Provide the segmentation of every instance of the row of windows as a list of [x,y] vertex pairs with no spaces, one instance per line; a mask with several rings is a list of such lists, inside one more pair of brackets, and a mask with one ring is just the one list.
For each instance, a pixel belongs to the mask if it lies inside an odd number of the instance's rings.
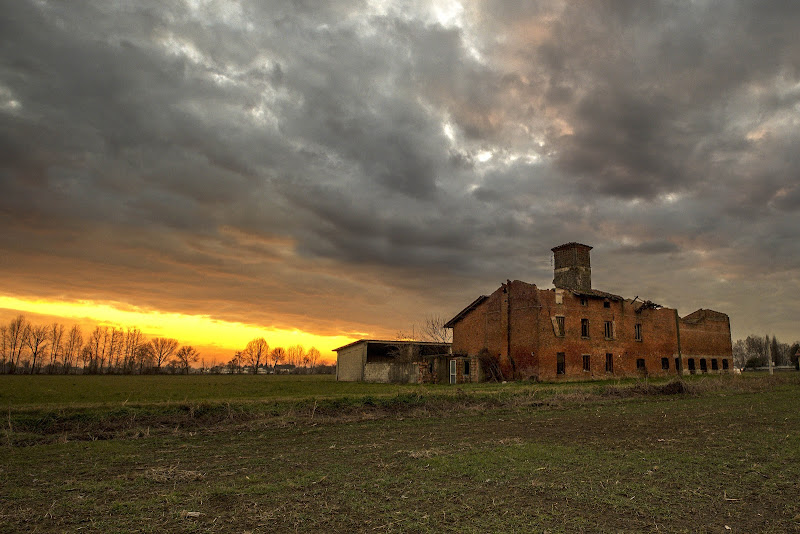
[[[557,352],[557,374],[565,374],[565,352]],[[614,373],[613,358],[613,353],[606,353],[605,358],[605,373]],[[587,372],[591,371],[591,355],[585,354],[582,357],[583,371]],[[644,358],[637,358],[636,363],[637,370],[646,371],[646,363]],[[664,356],[661,360],[661,370],[670,370],[670,359]],[[687,361],[688,370],[692,373],[695,373],[695,359],[690,357]],[[700,368],[701,372],[707,372],[707,359],[700,359]],[[711,370],[719,370],[718,359],[710,359],[711,363]],[[722,359],[722,370],[729,370],[729,361],[726,359]],[[679,359],[676,357],[675,362],[676,370],[679,365]]]
[[[555,316],[555,324],[556,336],[561,337],[565,336],[565,316]],[[611,340],[615,338],[614,321],[604,321],[604,335],[605,339]],[[590,338],[589,319],[583,318],[581,321],[581,338]],[[634,324],[634,340],[638,341],[642,341],[642,332],[641,323]]]

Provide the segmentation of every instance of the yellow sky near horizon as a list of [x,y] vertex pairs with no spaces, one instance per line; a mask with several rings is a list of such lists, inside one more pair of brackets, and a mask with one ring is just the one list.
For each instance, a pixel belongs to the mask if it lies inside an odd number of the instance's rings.
[[215,319],[207,315],[193,315],[145,309],[118,302],[97,302],[89,300],[69,301],[58,301],[0,295],[0,308],[24,314],[28,313],[58,318],[65,322],[86,323],[122,327],[138,327],[146,337],[168,337],[176,339],[182,344],[204,347],[207,358],[217,363],[225,363],[236,350],[242,350],[249,340],[263,336],[271,347],[302,345],[307,349],[313,346],[320,350],[323,361],[334,362],[336,356],[333,349],[355,341],[358,337],[318,335],[307,331],[281,329]]

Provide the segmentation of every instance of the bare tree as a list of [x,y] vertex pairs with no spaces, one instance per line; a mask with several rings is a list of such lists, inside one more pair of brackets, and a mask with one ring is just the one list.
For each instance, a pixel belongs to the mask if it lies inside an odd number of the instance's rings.
[[158,337],[151,340],[149,346],[157,372],[161,370],[162,365],[168,361],[178,347],[178,340],[171,338]]
[[11,321],[8,327],[7,332],[10,360],[9,372],[14,373],[19,365],[19,362],[24,345],[25,347],[28,330],[27,321],[23,315],[20,315]]
[[36,362],[43,356],[48,343],[48,328],[45,326],[40,326],[28,325],[28,334],[26,340],[26,344],[30,352],[31,358],[31,374],[38,372],[38,368],[41,364],[41,361]]
[[282,347],[277,347],[271,350],[270,356],[270,360],[272,361],[273,372],[277,373],[276,365],[285,360],[286,354],[286,350]]
[[76,362],[79,350],[83,344],[82,332],[79,326],[75,325],[70,329],[62,350],[62,370],[64,374],[68,373],[70,369]]
[[319,351],[316,347],[312,347],[307,351],[307,356],[311,371],[313,371],[317,364],[321,355]]
[[50,355],[48,367],[48,373],[55,373],[57,366],[60,362],[62,347],[62,341],[65,329],[64,325],[57,323],[53,323],[49,329]]
[[8,373],[8,363],[7,365],[8,357],[8,328],[4,325],[0,327],[0,357],[2,358],[0,361],[0,373]]
[[426,318],[422,327],[422,340],[443,343],[452,343],[452,329],[446,328],[443,326],[448,322],[442,317],[437,315],[433,315]]
[[174,359],[174,363],[184,374],[188,374],[191,364],[197,362],[199,358],[199,353],[191,346],[182,346],[177,352]]
[[241,353],[244,362],[251,366],[252,373],[257,375],[259,366],[261,365],[262,359],[266,364],[266,360],[269,353],[269,345],[263,337],[252,339]]
[[135,327],[129,327],[126,332],[124,338],[122,352],[122,365],[124,373],[132,373],[136,365],[136,359],[137,351],[144,341],[143,335],[139,329]]
[[288,348],[286,352],[287,363],[294,366],[298,366],[302,364],[305,355],[305,351],[302,345],[298,344]]

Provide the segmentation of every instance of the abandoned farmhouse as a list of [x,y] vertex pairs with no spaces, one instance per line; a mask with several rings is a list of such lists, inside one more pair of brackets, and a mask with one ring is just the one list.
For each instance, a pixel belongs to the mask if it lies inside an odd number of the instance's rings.
[[677,311],[639,298],[630,299],[594,289],[591,284],[590,246],[574,242],[554,247],[554,289],[543,289],[522,281],[507,281],[490,295],[481,295],[445,324],[454,331],[452,345],[423,343],[362,340],[338,349],[337,380],[462,383],[488,379],[509,380],[534,379],[588,379],[621,376],[659,376],[728,371],[732,368],[732,348],[729,317],[723,313],[703,308],[681,318]]

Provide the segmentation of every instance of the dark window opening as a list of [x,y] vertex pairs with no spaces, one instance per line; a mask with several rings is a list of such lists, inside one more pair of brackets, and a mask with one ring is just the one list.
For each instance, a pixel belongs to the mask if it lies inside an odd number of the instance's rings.
[[723,359],[722,362],[722,366],[723,370],[728,370],[729,368],[729,363],[727,359]]
[[681,363],[680,358],[675,358],[675,368],[676,370],[680,370],[681,368]]
[[635,323],[634,337],[635,341],[642,341],[642,331],[641,324],[637,323],[636,325]]
[[590,355],[587,354],[582,356],[583,362],[583,371],[587,372],[590,371]]
[[704,359],[700,359],[700,366],[701,372],[707,372],[707,363],[706,359],[702,358]]
[[639,358],[636,360],[636,364],[637,370],[646,370],[645,360],[643,358]]
[[693,358],[689,358],[687,362],[688,364],[688,369],[691,374],[694,374],[695,370],[695,359]]
[[556,321],[557,335],[563,337],[565,334],[565,318],[562,316],[557,316]]
[[718,360],[716,359],[712,359],[711,362],[711,366],[712,370],[718,370]]
[[557,352],[557,375],[561,375],[565,374],[565,353],[561,352]]
[[589,336],[589,320],[587,319],[582,319],[581,322],[581,337],[588,338]]
[[610,303],[609,301],[605,301],[604,304],[604,308],[610,308]]
[[580,301],[581,306],[587,306],[588,304],[588,300],[585,298],[581,298]]
[[606,356],[605,371],[608,373],[613,373],[613,354],[607,352]]
[[469,376],[470,374],[470,362],[469,360],[465,360],[463,366],[463,375],[465,376]]
[[613,339],[614,335],[613,322],[611,321],[605,321],[604,326],[604,334],[606,339]]
[[668,370],[669,368],[669,359],[665,357],[661,359],[661,362],[662,370]]

